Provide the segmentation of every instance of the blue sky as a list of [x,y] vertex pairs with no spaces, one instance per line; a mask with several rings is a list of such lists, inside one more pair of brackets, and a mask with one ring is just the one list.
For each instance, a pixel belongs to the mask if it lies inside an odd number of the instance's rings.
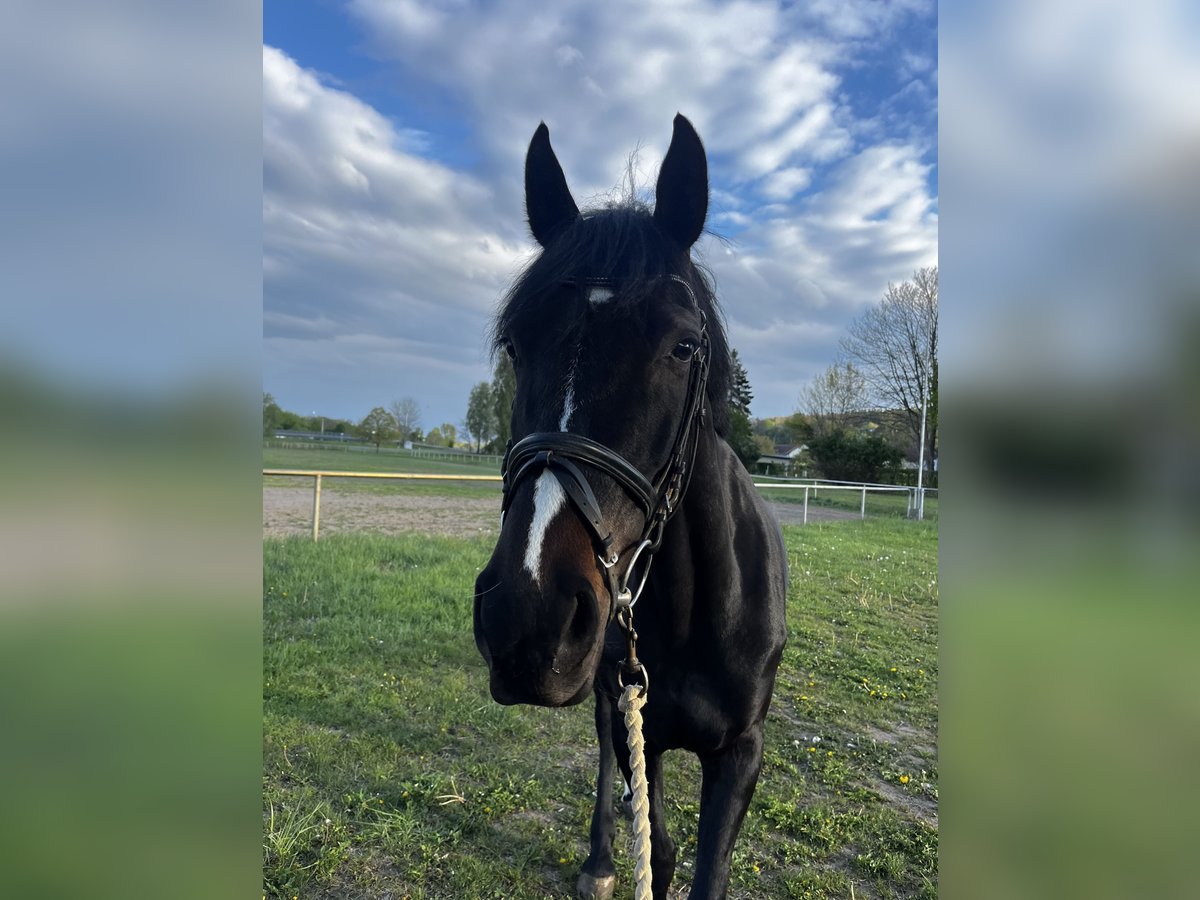
[[264,386],[285,408],[354,419],[407,394],[421,403],[424,427],[462,420],[470,386],[491,376],[484,334],[498,298],[534,248],[523,219],[522,166],[525,149],[538,121],[545,121],[577,201],[602,200],[619,186],[634,148],[639,189],[651,190],[677,111],[691,118],[709,151],[712,191],[708,229],[695,251],[714,274],[731,338],[750,374],[756,416],[791,413],[801,386],[835,360],[845,325],[916,268],[937,263],[937,18],[931,1],[824,0],[803,4],[764,2],[566,3],[272,0],[264,5],[263,91],[264,205]]

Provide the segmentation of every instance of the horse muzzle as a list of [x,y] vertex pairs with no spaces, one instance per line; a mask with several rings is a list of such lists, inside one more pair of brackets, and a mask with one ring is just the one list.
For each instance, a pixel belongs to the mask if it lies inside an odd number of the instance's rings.
[[477,579],[474,603],[474,633],[477,647],[489,668],[489,686],[493,699],[502,705],[525,704],[556,707],[580,703],[590,693],[600,656],[607,619],[591,583],[584,579],[563,578],[547,592],[536,591],[531,583],[516,589],[492,576],[489,566]]

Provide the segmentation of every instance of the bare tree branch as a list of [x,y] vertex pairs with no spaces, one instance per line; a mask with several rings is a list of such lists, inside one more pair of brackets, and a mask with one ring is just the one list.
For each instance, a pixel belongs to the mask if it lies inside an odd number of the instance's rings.
[[401,440],[409,440],[420,427],[420,407],[416,400],[410,396],[406,396],[392,402],[389,409],[396,422]]
[[877,403],[881,406],[904,409],[914,440],[919,440],[922,405],[927,405],[927,456],[931,466],[937,450],[937,373],[938,271],[937,266],[917,270],[911,279],[898,285],[889,283],[881,302],[867,311],[850,325],[848,335],[840,345],[846,358],[858,364]]
[[867,405],[867,384],[863,373],[849,362],[831,365],[825,372],[817,376],[801,391],[799,399],[799,410],[810,417],[815,437],[822,437],[846,428],[851,413],[862,411]]

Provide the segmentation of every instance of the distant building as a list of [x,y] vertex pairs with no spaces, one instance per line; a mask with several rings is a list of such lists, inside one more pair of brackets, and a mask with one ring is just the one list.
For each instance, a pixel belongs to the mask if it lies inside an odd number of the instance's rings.
[[760,456],[756,462],[758,474],[790,477],[795,476],[805,477],[807,473],[808,462],[806,454],[808,449],[806,444],[797,445],[793,444],[784,445],[775,445],[773,454]]

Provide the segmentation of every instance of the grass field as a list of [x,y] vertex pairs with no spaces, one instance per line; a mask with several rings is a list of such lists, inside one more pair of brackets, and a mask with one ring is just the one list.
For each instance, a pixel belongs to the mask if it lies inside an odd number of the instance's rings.
[[[302,538],[264,542],[264,894],[288,898],[568,898],[584,858],[597,759],[590,702],[567,710],[499,706],[492,702],[471,631],[472,581],[490,553],[490,541],[338,534],[315,544]],[[768,723],[764,771],[734,856],[732,897],[934,897],[937,889],[937,534],[932,524],[871,519],[785,529],[792,572],[788,642]],[[690,881],[698,812],[699,767],[690,754],[666,756],[668,822],[681,851],[676,885]],[[617,830],[618,897],[632,895],[626,827]]]

